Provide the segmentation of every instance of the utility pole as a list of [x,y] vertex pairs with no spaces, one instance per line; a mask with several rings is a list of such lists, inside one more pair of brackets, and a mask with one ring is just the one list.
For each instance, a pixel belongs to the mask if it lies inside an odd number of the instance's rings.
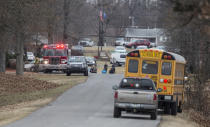
[[104,12],[104,6],[103,8],[104,5],[103,0],[101,2],[100,0],[98,4],[99,4],[100,11],[99,14],[100,12],[99,17],[99,34],[98,49],[98,58],[100,56],[100,52],[99,49],[100,51],[100,47],[101,45],[101,50],[102,52],[102,47],[104,43],[104,29],[103,31],[104,28],[103,27],[104,23],[103,25],[104,18],[103,20]]

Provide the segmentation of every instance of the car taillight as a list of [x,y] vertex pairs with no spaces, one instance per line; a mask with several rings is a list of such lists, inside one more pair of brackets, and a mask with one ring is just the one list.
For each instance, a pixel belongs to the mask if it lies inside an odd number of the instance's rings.
[[154,93],[153,100],[157,100],[157,95],[155,94]]
[[115,91],[114,98],[117,99],[118,97],[118,93],[119,92]]

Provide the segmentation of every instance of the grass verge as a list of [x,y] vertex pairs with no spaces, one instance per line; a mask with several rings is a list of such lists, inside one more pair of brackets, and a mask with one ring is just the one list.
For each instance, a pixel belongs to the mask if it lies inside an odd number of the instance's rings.
[[86,81],[87,77],[78,75],[68,77],[63,74],[45,74],[29,73],[25,73],[25,75],[21,77],[16,76],[13,74],[1,74],[1,79],[0,83],[1,85],[0,89],[1,93],[0,100],[0,126],[5,125],[20,119],[28,115],[34,111],[56,99],[56,98],[67,90],[78,84],[82,83]]

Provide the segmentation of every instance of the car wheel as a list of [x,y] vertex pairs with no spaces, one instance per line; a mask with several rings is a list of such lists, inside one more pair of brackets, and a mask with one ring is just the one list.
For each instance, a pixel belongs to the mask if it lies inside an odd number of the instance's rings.
[[30,70],[31,72],[35,72],[35,68],[33,67],[31,67]]
[[171,103],[171,115],[177,115],[177,104],[178,103],[175,102]]
[[117,65],[121,67],[122,65],[118,62],[117,61]]
[[45,68],[44,73],[49,73],[49,71],[50,70],[46,69]]
[[115,107],[114,106],[114,111],[113,116],[114,118],[118,118],[121,117],[121,110],[119,108]]
[[88,71],[86,71],[85,73],[84,71],[84,76],[88,76]]
[[155,110],[151,115],[151,120],[156,120],[157,118],[157,111]]
[[72,73],[68,72],[67,71],[66,76],[70,76],[71,74]]

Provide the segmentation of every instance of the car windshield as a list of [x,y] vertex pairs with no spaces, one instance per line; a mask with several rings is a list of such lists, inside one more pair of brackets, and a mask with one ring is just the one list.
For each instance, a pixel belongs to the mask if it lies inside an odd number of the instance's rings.
[[147,46],[139,46],[135,49],[147,49]]
[[115,50],[125,50],[125,48],[123,47],[116,47]]
[[67,50],[61,49],[45,49],[44,52],[44,56],[67,56]]
[[94,61],[94,58],[90,57],[86,57],[86,60],[89,61]]
[[85,38],[81,39],[81,41],[90,41],[90,39],[88,38]]
[[121,41],[125,40],[122,38],[117,38],[116,40]]
[[123,89],[132,89],[147,90],[155,90],[153,81],[149,79],[145,79],[131,78],[126,78],[122,79],[122,80],[120,84],[120,88]]
[[27,55],[33,55],[33,53],[31,52],[27,52]]
[[85,61],[84,57],[70,57],[69,60],[69,62],[85,62]]
[[82,50],[82,46],[73,46],[72,49],[75,50]]

